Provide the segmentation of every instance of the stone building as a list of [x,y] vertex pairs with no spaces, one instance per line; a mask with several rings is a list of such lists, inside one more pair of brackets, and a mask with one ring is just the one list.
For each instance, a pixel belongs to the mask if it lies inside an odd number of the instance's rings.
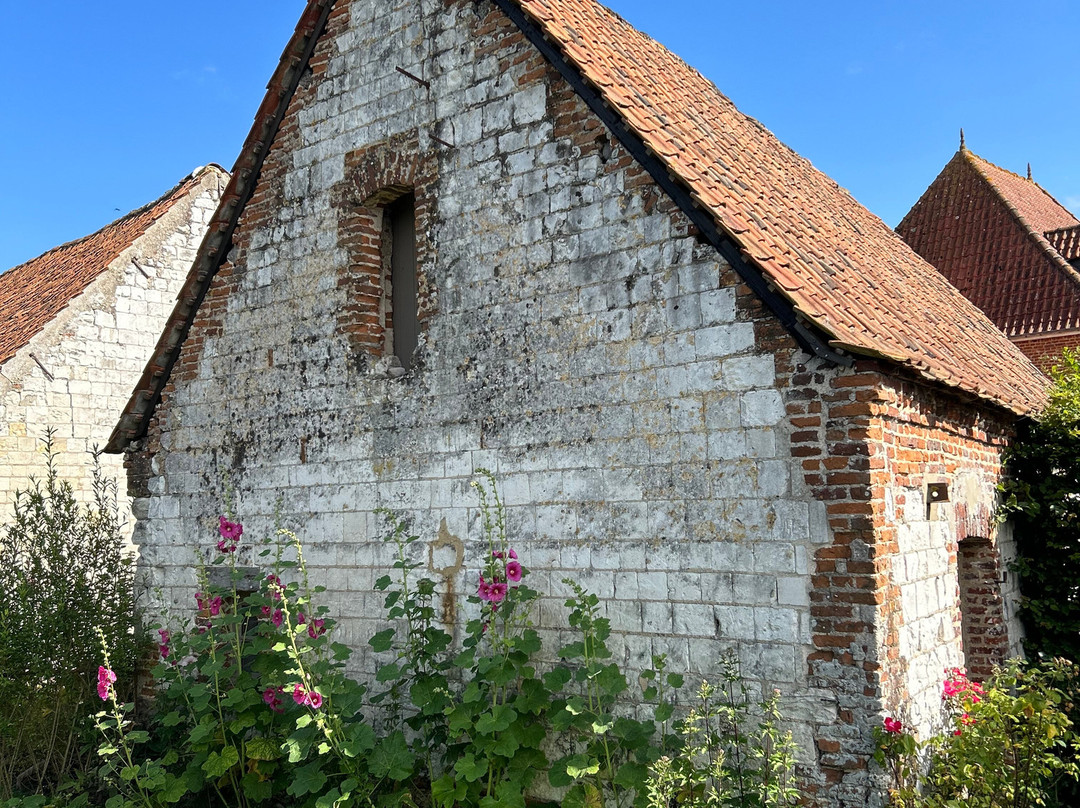
[[[0,523],[7,520],[16,490],[27,489],[29,476],[44,474],[41,439],[49,427],[56,429],[56,448],[61,451],[60,476],[71,481],[82,494],[89,494],[90,451],[104,446],[175,303],[175,295],[187,275],[227,177],[226,171],[214,166],[197,170],[158,200],[132,212],[94,234],[56,248],[0,275]],[[121,480],[125,474],[119,458],[103,456],[105,474]],[[128,502],[120,503],[126,515]]]
[[974,303],[1043,371],[1047,371],[1060,359],[1062,349],[1080,347],[1080,220],[1031,178],[1030,169],[1026,178],[1001,168],[972,153],[963,145],[896,229],[909,245],[937,268]]
[[176,309],[109,445],[127,453],[144,565],[172,602],[193,603],[192,548],[212,547],[226,471],[247,537],[269,534],[276,515],[298,530],[362,675],[376,664],[366,644],[383,610],[372,584],[391,561],[374,510],[381,506],[409,514],[421,535],[466,548],[464,567],[429,557],[448,592],[476,591],[479,528],[471,480],[478,467],[496,471],[514,542],[545,599],[536,619],[546,631],[564,628],[562,577],[573,576],[605,600],[622,661],[637,669],[663,651],[674,666],[708,674],[723,651],[735,651],[749,680],[780,689],[802,752],[801,775],[811,804],[862,807],[879,800],[879,782],[869,763],[872,727],[896,712],[925,731],[939,712],[944,667],[966,663],[978,672],[1018,645],[1000,565],[1013,544],[991,519],[1003,450],[1017,417],[1042,405],[1045,379],[987,318],[886,226],[671,53],[592,0],[310,0],[279,67]]

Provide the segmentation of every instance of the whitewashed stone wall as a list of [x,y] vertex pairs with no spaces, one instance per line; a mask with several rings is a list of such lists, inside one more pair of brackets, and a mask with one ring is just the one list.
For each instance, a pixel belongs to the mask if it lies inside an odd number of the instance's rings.
[[[772,353],[755,345],[755,324],[737,311],[734,281],[712,248],[697,245],[682,217],[663,204],[617,146],[609,159],[586,154],[553,131],[549,78],[518,85],[525,65],[502,71],[496,54],[480,55],[475,4],[353,3],[351,27],[336,38],[327,71],[303,97],[295,151],[270,155],[268,174],[284,166],[281,184],[260,189],[276,206],[246,210],[229,279],[219,278],[206,307],[221,299],[221,334],[202,337],[194,378],[177,379],[162,411],[161,442],[137,534],[147,571],[180,609],[194,602],[193,546],[212,546],[224,471],[230,476],[247,538],[270,535],[275,511],[304,538],[314,580],[324,583],[359,672],[373,670],[366,639],[377,630],[383,599],[371,586],[393,560],[373,511],[380,506],[409,515],[427,547],[443,526],[466,544],[466,567],[445,583],[456,594],[476,590],[480,532],[472,480],[478,468],[493,469],[508,507],[512,540],[531,572],[529,583],[545,595],[537,621],[554,636],[566,627],[563,577],[571,577],[604,599],[615,629],[618,654],[633,670],[649,667],[652,654],[667,653],[673,669],[713,672],[721,652],[734,651],[750,681],[785,690],[807,756],[814,755],[808,722],[836,712],[834,694],[807,686],[810,558],[827,536],[823,506],[811,498],[791,457],[787,418]],[[421,267],[437,301],[422,338],[420,368],[397,380],[358,358],[335,324],[344,299],[335,274],[350,259],[340,244],[335,188],[346,179],[346,154],[392,136],[417,132],[421,149],[438,152],[437,214],[429,229],[436,256]],[[431,94],[394,70],[396,65],[432,81]],[[447,149],[427,138],[436,129],[456,146]]]
[[[16,490],[26,490],[30,476],[42,477],[45,472],[42,439],[47,428],[55,428],[60,477],[71,482],[82,499],[91,496],[89,480],[94,446],[104,446],[151,354],[195,256],[228,175],[219,168],[203,168],[199,184],[114,261],[107,270],[0,369],[0,524],[9,517]],[[119,481],[119,499],[128,534],[132,527],[121,456],[101,455],[104,474]],[[145,277],[132,262],[134,258],[151,277]]]

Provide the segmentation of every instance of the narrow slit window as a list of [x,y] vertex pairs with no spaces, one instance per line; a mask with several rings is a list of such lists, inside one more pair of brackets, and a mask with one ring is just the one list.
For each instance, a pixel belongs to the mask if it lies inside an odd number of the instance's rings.
[[419,336],[415,198],[413,194],[408,194],[387,207],[384,214],[389,223],[386,230],[390,243],[390,289],[389,302],[390,306],[388,352],[395,355],[404,369],[412,369]]

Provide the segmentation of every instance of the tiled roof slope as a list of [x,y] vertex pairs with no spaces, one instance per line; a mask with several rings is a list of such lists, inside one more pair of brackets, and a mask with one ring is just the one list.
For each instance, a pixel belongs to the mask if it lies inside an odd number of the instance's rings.
[[1045,233],[1046,238],[1065,260],[1072,262],[1080,259],[1080,225],[1053,231]]
[[74,298],[81,293],[110,266],[114,260],[199,183],[199,172],[182,181],[159,199],[130,213],[90,235],[55,248],[36,258],[0,274],[0,365],[7,361],[49,323]]
[[1080,326],[1080,276],[1044,234],[1054,226],[1077,227],[1080,223],[1035,183],[997,167],[962,147],[896,229],[906,241],[949,279],[1010,337],[1047,333]]
[[881,356],[910,367],[927,378],[969,391],[1020,413],[1030,412],[1044,401],[1045,379],[984,315],[894,233],[839,186],[790,149],[756,121],[743,114],[709,81],[662,46],[593,0],[517,0],[584,76],[623,117],[742,249],[807,319],[832,336],[832,344],[865,355]]
[[1080,225],[1080,221],[1067,209],[1035,182],[1000,167],[968,151],[969,159],[987,178],[995,187],[1003,199],[1009,203],[1034,231],[1041,233]]

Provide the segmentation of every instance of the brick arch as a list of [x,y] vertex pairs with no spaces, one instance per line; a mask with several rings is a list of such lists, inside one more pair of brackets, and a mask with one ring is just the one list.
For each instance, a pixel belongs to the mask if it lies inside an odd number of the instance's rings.
[[432,238],[436,215],[436,191],[438,176],[438,161],[436,153],[420,149],[418,132],[414,131],[356,149],[345,156],[345,179],[335,190],[333,197],[338,216],[338,244],[347,252],[346,264],[338,269],[337,286],[346,298],[338,312],[338,328],[348,339],[352,347],[361,358],[377,359],[386,353],[388,323],[386,318],[383,213],[386,207],[407,194],[415,197],[417,278],[418,282],[418,317],[422,328],[433,313],[435,306],[433,271],[436,256]]

